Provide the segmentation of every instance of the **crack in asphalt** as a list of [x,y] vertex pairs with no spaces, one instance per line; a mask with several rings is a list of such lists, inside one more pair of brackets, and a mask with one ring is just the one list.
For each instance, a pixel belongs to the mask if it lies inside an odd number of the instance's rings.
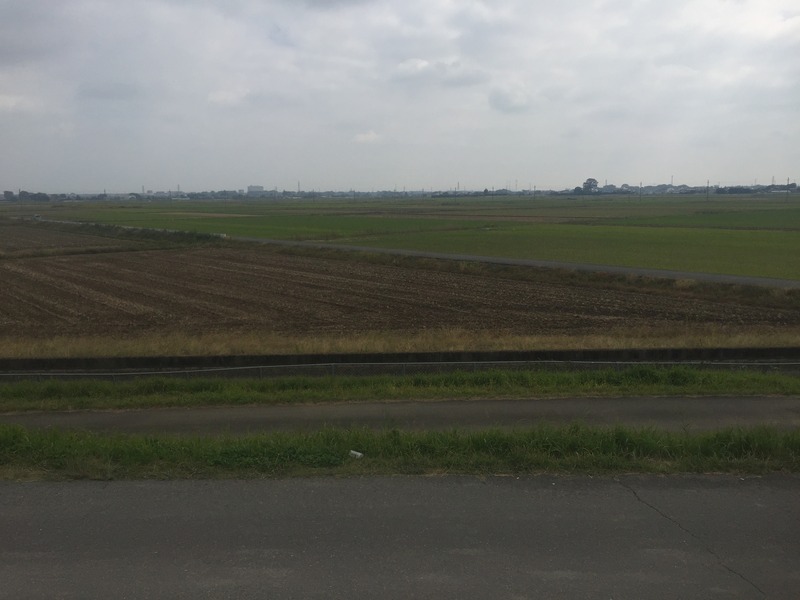
[[624,488],[630,492],[638,502],[644,505],[677,527],[682,531],[698,542],[717,562],[722,567],[730,573],[736,576],[756,590],[762,597],[766,597],[766,593],[762,590],[752,581],[743,574],[730,567],[723,560],[714,550],[699,537],[691,531],[685,527],[678,521],[662,511],[657,507],[643,499],[634,488],[620,480],[616,479],[620,486]]

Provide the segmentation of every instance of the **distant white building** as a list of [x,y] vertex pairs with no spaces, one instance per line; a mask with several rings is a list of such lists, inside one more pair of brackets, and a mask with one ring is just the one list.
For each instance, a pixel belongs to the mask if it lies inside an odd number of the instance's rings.
[[263,194],[264,190],[264,186],[258,185],[251,185],[247,187],[247,193],[250,194]]

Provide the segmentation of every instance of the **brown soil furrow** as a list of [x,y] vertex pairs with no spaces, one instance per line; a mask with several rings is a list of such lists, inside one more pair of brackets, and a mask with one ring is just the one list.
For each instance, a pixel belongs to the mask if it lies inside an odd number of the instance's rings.
[[[37,285],[43,285],[77,297],[82,305],[94,312],[119,315],[121,313],[132,316],[146,316],[148,312],[147,308],[136,303],[94,288],[80,278],[79,271],[74,268],[64,268],[65,263],[61,260],[48,262],[40,260],[28,264],[25,275]],[[72,267],[77,263],[67,261],[68,267]],[[9,271],[21,268],[11,265]]]
[[74,323],[80,319],[80,315],[69,307],[63,308],[57,302],[49,300],[38,292],[33,290],[21,290],[15,287],[6,287],[2,293],[3,303],[0,307],[0,321],[3,325],[2,331],[9,331],[20,322],[36,322],[44,324],[53,322]]
[[[220,282],[204,286],[184,272],[181,277],[176,278],[180,265],[168,265],[147,260],[145,253],[137,253],[137,261],[131,262],[123,270],[116,261],[99,268],[102,263],[94,257],[91,262],[82,263],[76,260],[73,275],[75,280],[88,287],[100,287],[105,289],[107,293],[120,297],[135,299],[139,305],[146,307],[146,311],[158,315],[163,319],[181,319],[183,314],[187,313],[187,305],[191,305],[195,313],[199,312],[209,319],[237,319],[247,315],[229,301],[236,298]],[[190,318],[196,318],[196,313]]]
[[77,300],[62,292],[59,288],[42,284],[34,279],[26,277],[24,273],[11,273],[7,268],[1,268],[2,288],[0,292],[0,312],[15,319],[14,325],[20,323],[25,323],[36,329],[46,329],[54,324],[75,323],[79,322],[83,313],[79,308],[80,304]]
[[[311,334],[459,328],[476,331],[502,330],[519,334],[608,334],[616,328],[629,330],[702,325],[779,327],[800,324],[800,310],[763,308],[738,302],[688,301],[679,296],[548,281],[506,279],[498,275],[429,270],[394,265],[294,256],[255,246],[155,250],[0,261],[0,326],[6,335],[41,335],[43,331],[80,335],[122,335],[152,331],[254,331]],[[59,243],[59,234],[44,240],[49,232],[32,228],[43,244]]]
[[[248,311],[263,309],[265,304],[282,312],[290,311],[296,313],[300,310],[307,315],[303,318],[314,319],[319,310],[312,305],[336,306],[352,312],[355,303],[351,300],[342,300],[330,295],[331,289],[335,289],[329,282],[321,281],[319,276],[285,268],[263,268],[257,271],[252,271],[252,264],[241,264],[229,262],[212,264],[194,258],[195,263],[201,265],[201,269],[194,269],[197,273],[197,279],[192,279],[192,289],[228,302],[241,305]],[[360,304],[364,304],[364,294],[360,291],[355,294]],[[271,302],[271,297],[275,297],[276,301]],[[341,278],[337,283],[341,284]]]
[[119,240],[86,234],[73,233],[50,230],[39,227],[15,224],[13,225],[0,225],[0,249],[7,252],[12,253],[24,250],[34,250],[46,248],[77,248],[119,246]]

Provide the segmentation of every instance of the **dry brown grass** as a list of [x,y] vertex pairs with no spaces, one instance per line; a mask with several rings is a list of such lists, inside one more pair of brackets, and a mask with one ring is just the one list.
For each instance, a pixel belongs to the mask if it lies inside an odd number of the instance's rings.
[[56,337],[44,339],[16,338],[0,339],[0,357],[8,358],[132,356],[184,356],[409,352],[566,350],[575,349],[766,347],[792,347],[800,345],[800,327],[786,328],[733,328],[710,325],[694,326],[677,328],[628,331],[624,330],[610,330],[602,335],[517,335],[511,332],[468,331],[459,329],[431,330],[408,332],[367,332],[348,336],[334,335],[317,336],[281,335],[274,332],[213,333],[193,335],[187,333],[153,334],[122,338],[100,337]]

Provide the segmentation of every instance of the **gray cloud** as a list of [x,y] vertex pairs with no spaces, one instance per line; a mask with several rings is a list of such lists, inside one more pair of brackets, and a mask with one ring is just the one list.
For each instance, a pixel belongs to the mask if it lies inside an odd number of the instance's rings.
[[241,187],[250,183],[292,188],[298,179],[315,188],[451,187],[454,180],[479,189],[517,179],[546,187],[573,187],[589,175],[622,182],[663,180],[665,172],[688,184],[709,178],[734,183],[796,170],[800,157],[793,141],[800,133],[800,16],[793,0],[674,0],[598,0],[590,3],[507,0],[462,3],[439,0],[279,0],[133,0],[126,2],[75,0],[0,2],[0,127],[6,144],[15,148],[0,163],[0,185],[57,191],[172,187],[180,179],[185,189]]
[[410,58],[401,62],[396,66],[392,75],[393,80],[404,84],[419,85],[437,85],[455,87],[460,87],[478,85],[485,83],[490,79],[489,75],[476,66],[466,66],[458,60],[429,60],[421,58]]
[[506,87],[504,88],[495,88],[489,94],[488,98],[490,106],[497,111],[504,113],[517,113],[524,112],[531,108],[533,100],[529,92],[520,87]]
[[[300,0],[301,3],[311,8],[316,9],[330,10],[350,6],[368,4],[374,0]],[[287,0],[291,2],[295,0]]]
[[79,89],[78,94],[81,100],[107,102],[127,102],[134,101],[142,96],[142,90],[137,86],[129,82],[117,81],[108,81],[91,84],[83,85]]

